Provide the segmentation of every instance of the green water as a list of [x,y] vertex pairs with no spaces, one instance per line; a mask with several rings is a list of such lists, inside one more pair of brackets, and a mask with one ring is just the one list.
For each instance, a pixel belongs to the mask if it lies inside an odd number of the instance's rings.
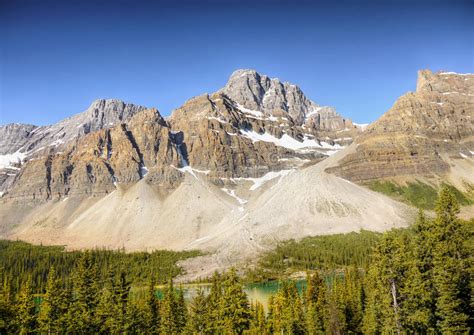
[[[271,281],[269,282],[248,284],[244,285],[244,290],[249,298],[249,302],[253,302],[258,301],[263,305],[266,311],[268,306],[268,301],[271,295],[274,295],[278,290],[281,282],[275,281]],[[196,285],[185,285],[181,287],[184,297],[186,301],[190,301],[197,293],[200,289],[204,291],[205,294],[208,294],[210,290],[210,284],[198,284]],[[295,283],[297,288],[301,295],[306,286],[306,280],[296,280]],[[160,299],[163,297],[163,293],[161,289],[157,291],[157,295]]]

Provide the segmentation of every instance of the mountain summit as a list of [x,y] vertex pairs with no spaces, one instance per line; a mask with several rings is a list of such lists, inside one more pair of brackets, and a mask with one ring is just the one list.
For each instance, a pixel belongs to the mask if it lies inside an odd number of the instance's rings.
[[261,75],[254,70],[241,69],[233,72],[224,88],[220,91],[246,109],[262,111],[266,116],[290,116],[297,126],[312,126],[318,130],[337,131],[353,127],[352,121],[344,118],[337,114],[334,108],[326,106],[322,107],[306,97],[300,88],[293,84],[286,82],[282,82],[276,78],[271,78],[265,75]]

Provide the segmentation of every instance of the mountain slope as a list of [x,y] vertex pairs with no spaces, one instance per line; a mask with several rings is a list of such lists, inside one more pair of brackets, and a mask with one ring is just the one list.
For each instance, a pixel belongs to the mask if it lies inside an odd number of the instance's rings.
[[[72,248],[103,246],[133,250],[161,248],[186,249],[201,248],[210,254],[187,263],[190,275],[202,275],[214,270],[255,259],[255,255],[282,240],[310,235],[339,233],[364,229],[380,231],[405,225],[412,220],[414,209],[360,185],[372,181],[393,180],[400,183],[420,180],[432,184],[446,182],[466,189],[473,183],[473,75],[420,72],[417,91],[402,96],[388,112],[364,131],[329,108],[320,106],[306,97],[298,87],[248,70],[240,70],[233,73],[225,87],[215,93],[198,96],[187,101],[165,120],[156,109],[134,108],[108,123],[98,122],[95,131],[65,141],[56,147],[54,134],[48,138],[50,149],[31,154],[13,167],[15,174],[0,202],[0,236],[45,243],[60,243]],[[22,126],[9,129],[11,148],[31,147],[26,144],[38,128]]]
[[141,111],[145,110],[145,107],[125,103],[119,100],[111,99],[101,99],[93,102],[87,110],[52,125],[39,127],[30,125],[12,124],[0,126],[0,190],[2,194],[10,188],[16,179],[22,164],[25,160],[34,159],[38,157],[44,157],[61,151],[71,143],[79,140],[88,134],[103,129],[107,129],[123,122],[127,122],[132,116]]
[[468,184],[474,184],[474,114],[474,75],[445,72],[433,73],[429,70],[419,71],[416,92],[407,93],[396,101],[393,107],[378,120],[368,127],[364,133],[356,140],[355,150],[341,159],[336,165],[327,170],[352,181],[365,182],[374,180],[389,179],[397,181],[408,181],[418,179],[434,183],[449,181],[463,190],[469,190]]

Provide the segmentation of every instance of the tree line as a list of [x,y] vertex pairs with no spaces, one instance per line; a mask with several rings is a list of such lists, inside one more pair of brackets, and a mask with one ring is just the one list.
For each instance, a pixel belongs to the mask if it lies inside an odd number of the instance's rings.
[[[32,286],[37,293],[44,292],[49,271],[54,266],[56,275],[60,278],[64,285],[68,285],[72,274],[80,260],[84,255],[84,251],[67,251],[61,246],[49,246],[33,245],[20,241],[0,240],[0,279],[1,283],[8,281],[16,293],[23,282],[30,280]],[[127,276],[134,284],[147,284],[152,277],[160,284],[166,283],[171,278],[181,274],[182,269],[175,263],[181,260],[200,255],[200,251],[180,251],[158,250],[150,252],[138,252],[126,253],[123,249],[117,250],[96,249],[87,251],[96,268],[99,277],[105,277],[110,269],[126,268]]]
[[126,268],[119,269],[109,268],[105,276],[100,273],[98,264],[89,252],[83,252],[70,278],[70,285],[65,285],[54,267],[49,271],[44,291],[37,295],[33,294],[34,288],[29,280],[22,282],[19,292],[13,292],[6,279],[0,295],[0,333],[41,334],[432,334],[469,334],[472,328],[473,306],[471,291],[472,250],[467,242],[470,238],[470,233],[458,218],[459,206],[453,194],[447,189],[443,189],[435,205],[436,217],[430,220],[421,212],[411,228],[394,230],[383,234],[373,250],[367,270],[356,265],[341,268],[330,281],[318,270],[308,272],[305,290],[299,292],[294,281],[282,281],[277,293],[270,298],[267,312],[260,302],[249,302],[241,281],[235,270],[212,276],[209,292],[200,291],[189,301],[184,300],[183,290],[174,288],[172,281],[168,283],[160,299],[157,295],[155,281],[151,276],[145,297],[135,298],[131,287],[132,283]]

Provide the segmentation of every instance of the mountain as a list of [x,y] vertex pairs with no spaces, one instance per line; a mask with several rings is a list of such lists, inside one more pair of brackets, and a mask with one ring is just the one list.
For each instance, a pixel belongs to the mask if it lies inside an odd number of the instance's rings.
[[[116,100],[97,100],[84,112],[47,127],[37,127],[28,132],[24,131],[11,137],[6,137],[2,147],[9,148],[4,157],[17,156],[24,163],[20,172],[18,162],[9,165],[19,173],[9,173],[10,181],[3,184],[5,197],[43,199],[59,198],[72,194],[78,195],[105,194],[115,189],[115,184],[133,183],[145,177],[149,183],[172,187],[177,185],[176,181],[182,180],[182,171],[177,170],[190,166],[194,169],[207,172],[208,177],[219,184],[221,178],[248,177],[261,177],[264,173],[297,167],[305,163],[318,161],[337,151],[350,142],[361,131],[349,121],[343,118],[329,108],[319,106],[307,98],[297,86],[263,76],[254,71],[240,70],[233,73],[225,87],[217,93],[195,97],[173,112],[167,121],[155,110],[124,103]],[[252,105],[243,98],[261,89],[266,105]],[[252,86],[257,79],[265,84],[265,88]],[[279,105],[281,109],[269,108],[272,102]],[[21,147],[15,146],[11,143],[21,143]],[[237,101],[228,96],[235,96]]]
[[145,110],[145,107],[125,103],[119,100],[110,99],[106,100],[103,99],[94,101],[86,111],[63,120],[55,124],[47,126],[39,126],[16,124],[11,124],[0,127],[0,190],[3,194],[11,186],[18,174],[20,167],[24,161],[42,157],[59,152],[71,143],[79,140],[88,134],[103,129],[107,129],[123,122],[127,122],[132,116],[141,111]]
[[253,70],[237,70],[231,76],[225,87],[220,91],[226,95],[241,106],[249,110],[256,110],[262,112],[265,116],[270,117],[289,116],[296,126],[304,126],[322,131],[343,131],[354,127],[353,123],[349,120],[337,114],[334,108],[326,106],[320,106],[306,97],[298,86],[291,84],[287,82],[283,83],[276,78],[269,78],[268,76],[262,75]]
[[310,235],[356,231],[362,229],[381,231],[407,225],[416,211],[410,207],[365,187],[365,182],[397,178],[438,178],[440,182],[472,184],[472,115],[472,75],[420,72],[417,91],[401,97],[389,111],[373,124],[364,128],[337,114],[333,108],[321,106],[307,98],[297,86],[261,75],[252,70],[239,70],[233,73],[225,86],[216,92],[191,98],[165,118],[155,109],[127,104],[114,100],[98,100],[85,112],[48,127],[17,125],[4,126],[1,131],[9,136],[2,137],[3,159],[13,154],[23,155],[6,169],[14,172],[8,182],[4,182],[0,210],[0,237],[19,238],[39,243],[66,244],[69,248],[104,247],[138,250],[161,248],[206,250],[209,254],[186,264],[190,276],[204,275],[216,269],[255,259],[254,255],[274,246],[278,241]]
[[416,91],[407,93],[398,99],[390,110],[374,123],[370,125],[348,150],[346,155],[333,167],[329,167],[328,171],[349,180],[362,183],[377,180],[391,180],[401,182],[420,180],[430,183],[448,182],[465,191],[470,191],[474,182],[474,74],[459,74],[451,72],[442,72],[434,73],[428,70],[419,71]]

